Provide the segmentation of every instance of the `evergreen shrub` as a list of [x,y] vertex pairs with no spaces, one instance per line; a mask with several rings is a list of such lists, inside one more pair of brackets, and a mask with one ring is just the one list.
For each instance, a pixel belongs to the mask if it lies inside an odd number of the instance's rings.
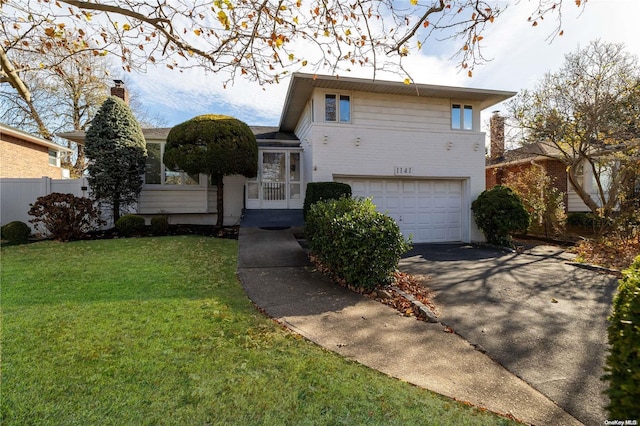
[[498,245],[511,246],[511,239],[510,234],[517,231],[526,231],[530,224],[530,216],[520,198],[511,188],[502,185],[498,185],[481,193],[476,200],[474,200],[471,207],[474,214],[475,221],[489,243]]
[[320,264],[338,279],[343,280],[346,284],[371,290],[378,286],[391,284],[401,255],[411,248],[409,243],[404,239],[396,222],[390,217],[376,211],[375,206],[370,199],[353,199],[344,197],[337,200],[322,200],[312,205],[307,218],[306,233],[310,250]]
[[101,218],[100,210],[96,207],[93,200],[83,197],[77,197],[72,194],[52,193],[51,194],[37,198],[36,202],[32,204],[28,214],[35,217],[29,221],[34,224],[36,229],[50,234],[55,240],[62,241],[68,241],[81,238],[88,232],[97,228],[101,225],[105,223]]
[[631,266],[624,271],[613,304],[613,314],[609,317],[608,338],[610,346],[610,352],[607,358],[605,370],[607,374],[603,378],[609,382],[609,387],[606,392],[611,402],[607,408],[610,419],[626,420],[631,419],[640,419],[640,359],[640,256],[637,256]]
[[321,200],[336,200],[343,197],[350,198],[352,194],[351,188],[348,184],[337,182],[309,182],[307,185],[303,209],[304,218],[306,219],[311,206],[315,203]]
[[20,221],[13,221],[4,225],[0,229],[0,238],[7,241],[11,243],[19,244],[27,242],[29,237],[31,234],[31,230],[29,226],[25,223]]
[[146,230],[145,219],[141,216],[133,214],[126,214],[119,218],[115,223],[115,227],[119,234],[126,237],[143,234]]
[[156,216],[152,217],[150,223],[151,227],[151,231],[153,235],[167,235],[169,225],[167,216],[162,215],[160,216]]

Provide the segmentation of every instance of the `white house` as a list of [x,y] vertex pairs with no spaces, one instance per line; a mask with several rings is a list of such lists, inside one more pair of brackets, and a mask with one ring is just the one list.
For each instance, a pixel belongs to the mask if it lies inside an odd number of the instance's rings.
[[[244,209],[302,209],[307,182],[338,181],[350,184],[354,195],[372,197],[379,210],[386,212],[396,220],[405,235],[412,235],[413,242],[444,242],[482,240],[483,236],[473,222],[470,204],[485,188],[485,134],[481,131],[480,112],[515,95],[513,92],[427,85],[407,85],[403,83],[296,73],[292,76],[278,127],[252,127],[259,145],[258,177],[251,179],[235,176],[225,178],[225,225],[238,224]],[[145,129],[144,133],[149,153],[145,183],[137,208],[142,215],[168,214],[172,222],[215,223],[216,215],[215,189],[205,175],[192,176],[166,169],[161,160],[168,129]],[[83,140],[84,134],[67,133],[60,136],[76,141]]]

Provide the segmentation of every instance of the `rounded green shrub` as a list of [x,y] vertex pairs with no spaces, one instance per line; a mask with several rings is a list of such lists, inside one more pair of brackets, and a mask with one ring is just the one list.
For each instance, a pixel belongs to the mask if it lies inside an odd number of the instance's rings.
[[474,218],[477,225],[483,233],[487,241],[491,244],[511,246],[511,240],[510,234],[516,231],[526,231],[530,224],[530,216],[520,198],[511,188],[502,185],[498,185],[481,193],[476,200],[474,200],[471,207],[474,214]]
[[609,387],[606,392],[611,402],[607,408],[610,419],[640,419],[640,368],[640,256],[637,256],[631,266],[624,271],[613,304],[613,314],[609,317],[608,338],[610,346],[610,352],[607,358],[605,370],[607,374],[603,378],[609,382]]
[[146,229],[145,223],[145,219],[141,216],[133,214],[128,214],[119,218],[115,223],[115,227],[119,234],[129,237],[127,236],[139,235],[144,233]]
[[317,202],[321,200],[326,200],[339,199],[343,197],[350,198],[352,194],[352,189],[348,184],[337,182],[311,182],[307,184],[303,209],[303,215],[306,220],[310,207]]
[[152,234],[157,235],[167,235],[169,225],[167,216],[162,215],[160,216],[156,216],[152,217],[150,222]]
[[13,221],[9,223],[4,225],[0,229],[1,239],[9,241],[11,243],[23,243],[27,242],[29,237],[31,234],[31,230],[29,226],[25,223],[20,221]]
[[360,199],[343,198],[336,200],[323,200],[312,205],[308,214],[306,232],[310,250],[320,264],[348,285],[372,289],[380,285],[387,285],[391,283],[401,255],[411,248],[409,243],[404,239],[396,222],[390,217],[376,211],[375,206],[370,199]]

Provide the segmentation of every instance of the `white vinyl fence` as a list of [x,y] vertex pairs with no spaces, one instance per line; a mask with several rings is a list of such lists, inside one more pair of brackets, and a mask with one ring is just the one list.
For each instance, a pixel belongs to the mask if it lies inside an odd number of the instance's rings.
[[[89,197],[88,184],[86,178],[76,179],[53,179],[46,177],[41,178],[4,178],[0,179],[0,225],[18,220],[26,223],[35,231],[34,226],[28,221],[34,217],[28,215],[30,205],[34,203],[38,197],[47,195],[55,192],[60,193],[69,193],[79,197]],[[103,219],[110,221],[104,228],[108,228],[112,226],[110,215],[104,213],[103,209]]]

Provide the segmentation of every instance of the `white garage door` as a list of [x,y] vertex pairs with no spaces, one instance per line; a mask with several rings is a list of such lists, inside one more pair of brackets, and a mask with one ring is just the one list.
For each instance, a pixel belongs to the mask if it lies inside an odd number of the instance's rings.
[[346,178],[337,180],[347,183],[352,187],[353,196],[366,197],[373,197],[373,201],[379,211],[387,214],[396,220],[404,236],[412,235],[413,242],[453,242],[462,241],[462,185],[460,180],[416,180],[394,179],[364,179]]

